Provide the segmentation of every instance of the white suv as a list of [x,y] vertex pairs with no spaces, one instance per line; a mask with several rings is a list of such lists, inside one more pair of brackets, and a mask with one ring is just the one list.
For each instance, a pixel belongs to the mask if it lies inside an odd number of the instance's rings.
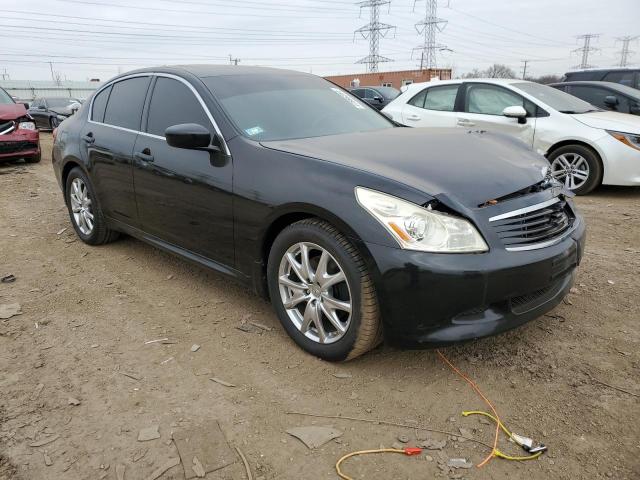
[[552,174],[568,188],[578,194],[586,194],[600,184],[623,185],[640,185],[640,117],[611,111],[603,111],[588,103],[551,87],[521,80],[491,79],[469,79],[412,84],[382,111],[398,122],[413,127],[453,127],[505,133],[520,139],[549,160]]

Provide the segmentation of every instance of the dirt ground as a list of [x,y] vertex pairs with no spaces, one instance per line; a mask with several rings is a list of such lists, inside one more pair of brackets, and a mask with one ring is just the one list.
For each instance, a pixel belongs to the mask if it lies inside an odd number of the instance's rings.
[[[577,201],[588,222],[588,244],[573,293],[553,312],[507,334],[443,350],[453,363],[476,380],[510,429],[548,444],[549,452],[537,460],[522,463],[495,459],[483,468],[450,469],[445,465],[450,458],[466,458],[477,464],[488,454],[486,447],[467,440],[421,430],[419,426],[467,435],[491,444],[495,428],[476,417],[461,417],[462,410],[487,410],[481,399],[437,357],[435,351],[401,351],[384,346],[348,364],[329,364],[305,354],[287,338],[269,304],[217,274],[201,269],[128,237],[103,247],[89,247],[76,239],[50,165],[51,135],[42,133],[43,163],[0,165],[0,276],[14,274],[17,281],[0,285],[0,304],[20,303],[22,314],[0,321],[0,479],[121,479],[138,479],[155,478],[154,471],[179,456],[171,432],[215,433],[210,421],[217,420],[233,452],[233,464],[206,475],[207,479],[244,479],[247,475],[234,447],[239,447],[246,457],[254,479],[336,479],[335,461],[350,451],[390,446],[406,435],[410,446],[427,438],[446,441],[444,448],[413,457],[389,454],[350,459],[344,468],[356,479],[424,479],[436,477],[478,479],[640,479],[640,331],[640,188],[603,188]],[[294,426],[333,426],[344,435],[312,451],[285,432]],[[293,415],[289,411],[379,419],[407,424],[415,428]],[[185,471],[192,472],[191,458],[158,476],[164,480],[185,478]],[[160,438],[138,442],[139,430],[158,426]],[[502,450],[515,454],[524,453],[501,437]],[[235,385],[231,387],[209,380],[212,376]]]

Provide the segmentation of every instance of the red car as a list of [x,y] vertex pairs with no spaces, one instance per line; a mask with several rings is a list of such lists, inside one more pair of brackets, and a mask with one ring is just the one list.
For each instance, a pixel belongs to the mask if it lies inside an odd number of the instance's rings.
[[13,99],[7,92],[0,88],[0,162],[8,160],[13,160],[22,158],[29,163],[36,163],[40,161],[41,157],[41,153],[39,139],[39,133],[24,104],[16,103]]

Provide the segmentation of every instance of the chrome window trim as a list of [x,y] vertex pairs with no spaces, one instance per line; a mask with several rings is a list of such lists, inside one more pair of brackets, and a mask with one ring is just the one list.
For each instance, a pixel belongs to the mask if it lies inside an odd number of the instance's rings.
[[165,137],[152,134],[138,130],[134,130],[109,124],[102,122],[97,122],[92,120],[93,108],[93,103],[97,95],[105,89],[121,81],[132,78],[141,77],[159,77],[170,78],[179,81],[187,86],[195,96],[213,126],[215,132],[221,140],[223,152],[227,155],[231,155],[227,144],[216,122],[201,96],[193,86],[188,81],[181,77],[173,74],[158,72],[145,72],[135,74],[125,75],[103,85],[92,97],[89,109],[87,122],[93,124],[101,125],[120,130],[139,134],[153,138],[165,140],[166,141]]
[[538,210],[554,204],[560,201],[559,197],[555,197],[555,198],[533,205],[515,210],[502,214],[495,216],[489,218],[489,222],[492,222],[500,220],[517,216],[523,214]]
[[548,247],[558,243],[564,239],[570,233],[572,229],[569,229],[565,234],[553,239],[540,243],[523,246],[505,247],[507,251],[525,251],[538,249]]

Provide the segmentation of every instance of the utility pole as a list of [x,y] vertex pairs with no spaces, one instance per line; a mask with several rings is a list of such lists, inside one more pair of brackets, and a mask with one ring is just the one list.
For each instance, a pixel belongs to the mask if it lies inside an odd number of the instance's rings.
[[230,64],[235,65],[237,66],[240,61],[240,59],[238,58],[232,58],[234,57],[230,54],[229,53],[229,58]]
[[367,72],[378,72],[378,63],[394,61],[392,59],[385,57],[379,55],[379,41],[380,37],[385,37],[391,30],[395,30],[396,27],[379,21],[380,7],[384,5],[390,5],[390,0],[368,0],[356,3],[361,8],[369,8],[370,12],[370,20],[369,24],[363,26],[354,32],[354,41],[355,35],[359,33],[362,37],[369,40],[369,55],[357,61],[356,63],[367,64]]
[[529,60],[521,60],[522,63],[523,61],[522,74],[522,78],[523,80],[526,79],[527,64],[531,61]]
[[[447,24],[446,20],[437,17],[438,0],[425,0],[426,9],[424,18],[419,22],[415,24],[416,31],[423,36],[423,43],[412,51],[421,50],[421,64],[420,69],[427,68],[432,69],[437,67],[436,52],[444,50],[449,50],[445,45],[437,43],[436,38],[437,32],[441,32]],[[414,0],[414,12],[416,4],[418,0]]]
[[575,37],[578,39],[582,39],[584,43],[583,42],[583,47],[573,50],[573,52],[581,53],[581,62],[578,66],[574,67],[582,69],[593,67],[588,62],[589,54],[598,50],[600,50],[596,48],[591,46],[591,40],[599,37],[599,34],[586,34]]
[[10,75],[7,72],[6,68],[4,68],[2,73],[0,73],[0,78],[3,80],[8,80],[10,79]]
[[53,65],[52,62],[48,62],[50,66],[50,68],[52,80],[53,81],[55,82],[55,77],[53,69]]
[[622,48],[620,52],[621,56],[619,66],[624,67],[628,65],[630,56],[633,52],[629,50],[630,43],[640,38],[640,36],[626,36],[622,37],[618,37],[616,40],[622,42]]

